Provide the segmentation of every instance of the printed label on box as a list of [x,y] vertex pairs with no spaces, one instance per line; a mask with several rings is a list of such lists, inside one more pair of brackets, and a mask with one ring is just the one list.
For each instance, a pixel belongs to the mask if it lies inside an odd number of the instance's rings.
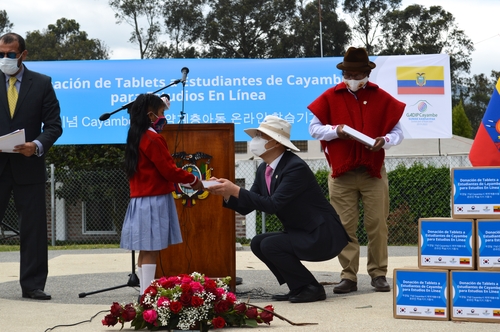
[[488,168],[478,168],[456,169],[452,169],[453,183],[453,217],[464,216],[469,216],[473,218],[500,216],[500,168]]
[[395,281],[395,297],[396,315],[401,316],[410,316],[414,318],[417,316],[431,318],[447,317],[447,281],[448,271],[402,271],[395,271],[396,278]]
[[452,294],[453,302],[452,317],[456,318],[481,319],[498,319],[500,322],[500,272],[472,271],[452,271],[451,277],[452,283]]
[[477,220],[478,230],[478,248],[479,260],[478,264],[480,268],[500,268],[500,220],[496,221],[485,221]]
[[455,267],[465,268],[473,266],[473,222],[444,222],[428,220],[421,222],[421,249],[421,266],[432,266]]

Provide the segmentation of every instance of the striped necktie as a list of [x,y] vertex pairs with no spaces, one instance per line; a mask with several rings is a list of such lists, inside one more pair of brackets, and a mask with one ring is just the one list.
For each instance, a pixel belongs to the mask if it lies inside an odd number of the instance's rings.
[[16,88],[15,83],[17,82],[17,78],[15,77],[10,77],[9,82],[9,87],[7,93],[10,112],[11,118],[13,118],[14,113],[16,106],[18,98],[18,92]]

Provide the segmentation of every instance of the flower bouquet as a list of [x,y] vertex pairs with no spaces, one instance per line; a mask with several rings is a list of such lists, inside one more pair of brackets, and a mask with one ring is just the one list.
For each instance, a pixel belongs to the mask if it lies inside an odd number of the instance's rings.
[[111,312],[102,321],[102,325],[113,326],[120,322],[123,328],[124,322],[131,322],[131,326],[137,330],[146,328],[150,330],[157,330],[161,328],[185,330],[198,329],[203,332],[207,331],[211,328],[216,329],[228,326],[246,326],[255,327],[260,323],[270,324],[273,318],[274,309],[271,305],[261,308],[238,301],[233,293],[228,291],[230,278],[216,279],[211,279],[199,273],[195,272],[189,275],[183,275],[162,278],[154,280],[141,297],[139,303],[122,305],[116,302],[111,305]]

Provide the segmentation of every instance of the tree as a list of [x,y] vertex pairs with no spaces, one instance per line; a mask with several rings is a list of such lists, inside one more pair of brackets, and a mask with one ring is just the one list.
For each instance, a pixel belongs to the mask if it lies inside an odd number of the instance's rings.
[[[164,6],[164,1],[158,0],[110,0],[109,4],[114,11],[115,9],[115,17],[118,23],[126,22],[128,24],[133,28],[129,41],[132,43],[138,43],[140,54],[141,59],[153,57],[151,56],[157,46],[159,34],[161,33],[161,25],[158,20],[161,14],[162,9]],[[146,28],[141,27],[141,20],[146,19]]]
[[199,56],[202,48],[200,45],[201,36],[205,27],[205,19],[203,13],[203,6],[207,0],[193,0],[189,1],[181,0],[166,0],[163,9],[163,14],[165,26],[165,33],[169,36],[170,43],[158,43],[154,49],[152,57],[157,58],[167,58],[165,57],[181,58],[185,57],[194,58]]
[[500,76],[500,72],[492,71],[490,80],[485,74],[474,75],[470,78],[465,79],[462,90],[460,91],[464,104],[465,113],[470,120],[473,131],[472,136],[474,137],[481,122],[490,100],[494,88],[497,81]]
[[109,55],[106,45],[100,39],[89,39],[87,33],[79,30],[80,26],[75,20],[69,20],[65,18],[57,19],[56,25],[50,24],[46,30],[42,32],[38,30],[31,32],[27,32],[25,39],[29,53],[29,60],[37,60],[41,61],[50,60],[85,60],[108,59]]
[[[275,58],[284,57],[317,57],[322,55],[327,56],[342,56],[351,37],[351,30],[345,21],[339,19],[336,9],[338,2],[337,0],[323,0],[320,10],[319,5],[319,1],[310,1],[304,7],[301,1],[298,7],[298,12],[292,20],[289,33],[282,33],[276,41],[271,43],[273,50],[271,57]],[[319,25],[321,14],[322,32],[321,40],[320,42]]]
[[398,8],[401,4],[402,0],[345,0],[343,3],[343,11],[350,14],[353,21],[353,30],[362,42],[363,45],[367,50],[369,54],[376,54],[380,48],[380,43],[379,39],[380,35],[380,27],[386,14]]
[[5,33],[12,31],[12,29],[14,25],[15,24],[11,23],[5,10],[0,10],[0,35],[2,35]]
[[206,19],[206,28],[201,39],[206,46],[205,57],[218,58],[269,58],[272,53],[272,48],[268,41],[276,42],[276,38],[284,31],[289,30],[290,21],[293,17],[296,9],[296,1],[278,0],[208,0],[209,9]]
[[459,104],[452,108],[452,131],[453,135],[469,138],[473,138],[472,133],[472,127],[470,122],[466,114],[461,100]]
[[462,83],[461,73],[470,73],[471,58],[471,54],[474,49],[472,41],[465,35],[464,31],[458,29],[452,14],[446,11],[439,6],[432,6],[428,9],[420,5],[412,5],[403,10],[395,10],[387,14],[382,22],[384,42],[384,48],[379,54],[384,55],[433,54],[440,54],[445,53],[450,55],[450,68],[452,85],[457,87]]

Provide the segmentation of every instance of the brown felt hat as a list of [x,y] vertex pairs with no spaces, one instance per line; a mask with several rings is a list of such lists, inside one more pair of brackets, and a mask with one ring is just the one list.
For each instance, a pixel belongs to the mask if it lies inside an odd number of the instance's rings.
[[369,61],[368,54],[365,48],[360,48],[350,47],[347,51],[344,56],[344,61],[338,64],[337,63],[337,68],[342,70],[355,71],[367,71],[372,69],[376,67],[376,63]]

